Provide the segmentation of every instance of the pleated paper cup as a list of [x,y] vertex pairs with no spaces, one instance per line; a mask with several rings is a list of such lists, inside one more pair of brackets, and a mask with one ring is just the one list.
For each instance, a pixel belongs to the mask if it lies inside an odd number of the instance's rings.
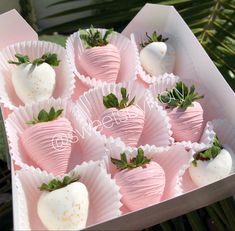
[[[141,44],[143,40],[143,36],[137,32],[135,33],[133,33],[130,35],[131,41],[135,50],[136,55],[137,59],[137,76],[145,83],[149,85],[155,83],[158,79],[162,77],[162,75],[156,76],[148,74],[144,69],[141,64],[140,59],[140,44]],[[174,75],[171,73],[166,73],[166,75]]]
[[163,75],[158,77],[154,83],[150,85],[149,84],[149,89],[153,95],[153,96],[160,105],[164,105],[157,99],[158,95],[165,95],[163,94],[175,87],[176,83],[179,81],[179,77],[172,74],[165,74]]
[[[74,104],[70,101],[63,99],[49,99],[51,100],[44,101],[31,105],[15,109],[13,113],[9,115],[8,119],[6,121],[6,130],[9,141],[10,153],[16,164],[23,168],[26,165],[33,166],[37,168],[43,164],[44,168],[42,169],[54,174],[63,174],[69,171],[84,161],[104,159],[103,158],[105,151],[105,146],[108,142],[112,145],[112,140],[109,141],[105,140],[93,129],[77,114],[73,111]],[[73,129],[71,138],[70,135],[61,133],[55,134],[52,139],[48,141],[57,152],[64,152],[64,146],[68,145],[68,142],[72,143],[72,148],[69,160],[63,161],[61,159],[61,166],[55,164],[53,161],[44,159],[42,163],[37,163],[30,158],[21,141],[21,137],[27,128],[35,125],[29,125],[25,123],[35,118],[42,109],[49,111],[52,106],[57,110],[60,109],[65,109],[60,117],[61,118],[65,118],[69,120]],[[65,171],[61,169],[67,169]]]
[[[129,95],[129,99],[135,97],[135,101],[134,105],[143,111],[145,116],[144,121],[144,127],[137,144],[137,146],[149,144],[159,146],[166,146],[170,145],[173,141],[171,127],[166,111],[154,101],[151,93],[142,86],[135,82],[131,81],[126,83],[118,84],[105,84],[90,90],[82,95],[79,99],[75,104],[75,109],[84,119],[86,121],[94,127],[103,134],[102,131],[106,126],[104,122],[101,118],[101,116],[105,111],[106,109],[103,104],[103,97],[111,93],[115,94],[120,100],[121,97],[120,89],[123,87],[126,88]],[[120,136],[119,138],[125,143]],[[130,117],[125,119],[131,119]]]
[[0,102],[6,107],[12,110],[13,109],[24,104],[17,96],[12,83],[12,72],[16,67],[16,65],[10,64],[7,62],[10,60],[16,60],[15,55],[18,53],[29,56],[30,60],[33,60],[40,57],[44,54],[49,52],[52,53],[56,53],[60,62],[59,66],[54,68],[56,75],[56,84],[55,89],[53,93],[53,98],[64,98],[69,99],[72,94],[74,89],[75,83],[74,75],[70,67],[66,58],[66,53],[65,49],[61,46],[50,42],[40,41],[25,41],[27,42],[22,42],[11,45],[2,50],[0,54]]
[[[119,189],[115,182],[102,166],[100,162],[89,161],[91,162],[85,162],[75,167],[68,175],[71,176],[80,176],[80,182],[87,186],[89,197],[89,211],[87,223],[87,227],[116,217],[121,214],[120,209],[122,203],[120,202],[121,196]],[[19,183],[16,192],[19,199],[15,203],[21,203],[21,210],[18,215],[20,222],[19,230],[26,230],[27,223],[31,230],[47,230],[45,226],[42,223],[37,213],[37,204],[42,192],[38,189],[43,183],[47,183],[56,177],[40,169],[36,169],[32,167],[28,167],[17,172],[16,179]],[[64,177],[57,177],[57,179],[61,179]]]
[[[121,59],[120,69],[118,75],[116,82],[118,83],[121,82],[128,81],[132,79],[136,79],[136,67],[137,59],[136,55],[135,50],[130,40],[124,36],[116,32],[113,32],[110,37],[110,44],[111,44],[117,47],[120,53]],[[88,87],[94,87],[102,84],[103,82],[100,80],[94,79],[96,78],[92,76],[88,76],[86,72],[82,68],[79,60],[85,50],[82,40],[80,39],[80,35],[79,31],[71,35],[68,39],[66,44],[67,56],[71,67],[76,76]],[[97,29],[104,35],[107,30],[105,29]]]
[[207,149],[211,147],[212,147],[214,139],[216,134],[215,132],[213,123],[210,121],[208,122],[207,122],[201,137],[199,141],[200,142],[189,142],[191,141],[176,142],[177,144],[181,144],[185,146],[186,149],[192,149],[194,153],[195,153],[206,150]]
[[[191,150],[187,151],[182,144],[176,144],[169,147],[159,147],[147,145],[143,146],[139,146],[143,149],[145,155],[161,166],[164,171],[165,175],[165,186],[163,194],[161,200],[162,201],[175,197],[183,193],[183,188],[184,187],[182,180],[184,174],[186,170],[189,166],[192,159],[193,151]],[[127,160],[136,157],[137,153],[137,148],[133,149],[126,147],[122,147],[117,145],[116,150],[112,149],[107,151],[107,159],[106,163],[108,171],[114,177],[119,171],[116,167],[111,161],[111,157],[116,159],[120,159],[120,153],[126,152]],[[122,209],[125,213],[129,212],[128,207],[123,207]]]

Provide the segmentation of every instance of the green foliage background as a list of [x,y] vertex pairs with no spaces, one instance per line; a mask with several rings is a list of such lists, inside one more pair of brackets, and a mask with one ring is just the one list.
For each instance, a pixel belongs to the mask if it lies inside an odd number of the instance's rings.
[[[167,1],[151,0],[147,1],[139,0],[95,0],[91,1],[81,0],[66,0],[62,1],[58,0],[55,3],[48,6],[51,9],[59,5],[66,4],[77,1],[83,3],[83,6],[60,12],[49,16],[43,19],[37,18],[31,0],[19,0],[21,7],[21,12],[24,17],[30,24],[34,28],[39,32],[41,40],[52,41],[64,45],[66,40],[66,36],[65,32],[72,32],[82,28],[89,27],[91,23],[96,27],[104,27],[108,28],[113,27],[116,31],[121,31],[143,6],[146,2],[153,3],[172,5],[177,9],[214,62],[219,69],[230,86],[235,90],[235,0],[177,0]],[[205,231],[209,230],[214,231],[231,231],[235,230],[235,204],[232,197],[201,209],[192,212],[147,229],[145,230],[174,231]],[[7,153],[6,140],[2,119],[0,115],[0,230],[10,230],[12,226],[11,189],[11,182],[10,173],[5,162]],[[38,20],[46,20],[74,14],[79,16],[70,22],[62,23],[52,27],[42,30],[38,29]],[[61,35],[53,35],[51,34],[58,31]],[[90,13],[83,16],[83,12]]]

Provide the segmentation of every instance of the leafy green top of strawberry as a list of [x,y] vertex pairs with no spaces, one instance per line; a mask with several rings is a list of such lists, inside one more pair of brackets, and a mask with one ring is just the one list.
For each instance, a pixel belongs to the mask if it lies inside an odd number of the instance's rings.
[[135,96],[128,104],[129,98],[129,94],[127,94],[127,89],[122,87],[120,91],[121,91],[122,98],[120,102],[119,101],[117,97],[112,93],[106,96],[103,96],[103,103],[106,108],[115,108],[119,109],[119,110],[130,106],[134,104],[135,98]]
[[40,191],[47,191],[51,192],[58,189],[63,188],[72,183],[77,182],[80,180],[80,176],[74,177],[73,178],[69,176],[64,176],[63,180],[54,179],[52,180],[48,183],[44,183],[39,187]]
[[146,32],[147,41],[142,42],[142,43],[139,45],[143,48],[148,45],[154,42],[165,42],[169,39],[167,38],[163,38],[162,35],[157,35],[157,33],[158,32],[154,31],[151,36]]
[[36,59],[32,61],[30,61],[29,57],[27,55],[23,55],[18,53],[14,56],[19,60],[17,61],[15,61],[9,60],[8,63],[13,64],[19,65],[24,64],[30,64],[30,63],[37,66],[38,65],[43,64],[41,63],[46,63],[52,66],[58,66],[60,62],[60,60],[58,60],[58,57],[56,53],[46,53],[41,56],[41,57]]
[[214,145],[210,148],[199,153],[196,153],[194,156],[194,160],[192,162],[195,167],[197,167],[197,160],[206,161],[211,160],[209,159],[214,159],[221,151],[222,147],[219,141],[217,135],[214,139],[213,144]]
[[103,37],[102,33],[97,29],[96,29],[92,26],[91,25],[90,29],[86,30],[79,30],[80,34],[80,37],[84,44],[85,48],[90,48],[98,46],[104,46],[108,44],[109,42],[109,38],[112,33],[113,33],[113,29],[108,29],[105,33]]
[[159,94],[158,96],[158,100],[163,103],[167,104],[168,106],[173,108],[177,107],[183,109],[188,109],[186,108],[193,105],[191,104],[195,101],[200,99],[204,97],[205,96],[199,96],[198,93],[195,92],[195,87],[193,84],[190,88],[190,89],[181,81],[179,82],[177,82],[175,87],[169,91],[167,91],[167,94]]
[[150,163],[151,159],[145,156],[144,157],[144,152],[142,148],[138,148],[137,152],[137,156],[133,158],[128,162],[126,155],[126,153],[121,153],[120,156],[120,161],[119,159],[111,158],[111,162],[120,170],[129,169],[133,169],[139,167],[144,167],[146,164]]
[[43,109],[40,111],[37,118],[33,118],[33,119],[27,122],[27,124],[36,124],[42,122],[47,122],[52,121],[56,119],[62,114],[63,110],[64,109],[60,109],[56,111],[54,108],[55,107],[51,107],[50,111],[48,112]]

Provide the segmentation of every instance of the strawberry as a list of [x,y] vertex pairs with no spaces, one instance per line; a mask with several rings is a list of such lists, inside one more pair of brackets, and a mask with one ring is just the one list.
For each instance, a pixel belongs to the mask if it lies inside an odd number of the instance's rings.
[[199,102],[193,102],[204,97],[198,95],[195,91],[194,84],[189,90],[187,86],[182,82],[178,82],[174,88],[161,95],[157,95],[160,102],[165,104],[168,112],[168,116],[170,117],[170,121],[172,126],[173,136],[177,142],[186,141],[199,142],[201,135],[202,135],[204,122],[203,115],[203,110]]
[[[26,129],[21,135],[21,142],[27,154],[40,168],[49,172],[57,175],[64,174],[67,170],[71,153],[72,143],[72,135],[73,129],[70,122],[65,118],[58,118],[63,110],[56,111],[52,106],[48,114],[45,110],[41,110],[38,116],[38,118],[28,122],[32,126]],[[58,138],[58,140],[55,139]]]
[[194,159],[191,164],[189,168],[189,173],[193,181],[196,185],[200,187],[221,179],[227,176],[231,173],[233,164],[232,157],[232,155],[235,155],[230,151],[232,150],[227,150],[221,146],[219,142],[217,137],[216,136],[212,147],[208,149],[194,155]]
[[117,97],[112,93],[108,95],[103,97],[103,101],[104,105],[107,109],[102,114],[100,120],[103,126],[102,133],[108,136],[111,136],[115,138],[120,137],[121,139],[126,145],[134,147],[136,146],[143,130],[144,124],[145,115],[143,110],[137,106],[133,105],[135,98],[132,99],[130,103],[128,103],[129,99],[129,94],[128,96],[125,88],[121,88],[122,100],[119,102]]
[[140,52],[140,60],[141,64],[147,73],[151,75],[156,76],[161,75],[165,73],[172,73],[173,71],[174,66],[175,62],[175,50],[169,43],[165,42],[169,39],[167,38],[162,38],[162,35],[157,36],[157,34],[155,30],[152,35],[153,36],[149,36],[146,32],[146,36],[148,40],[149,41],[141,43],[142,50]]
[[120,171],[113,176],[117,184],[120,188],[120,191],[122,195],[122,200],[125,205],[132,211],[138,210],[157,203],[161,200],[164,191],[165,183],[165,175],[164,171],[160,165],[148,158],[144,156],[144,152],[140,147],[137,152],[137,157],[133,158],[128,162],[125,152],[120,154],[120,160],[111,158],[112,163],[115,164]]
[[9,61],[10,64],[14,64],[19,65],[12,71],[12,80],[13,86],[17,95],[23,103],[31,103],[40,101],[48,99],[52,96],[55,86],[56,82],[56,75],[54,70],[51,66],[58,66],[60,61],[57,58],[57,54],[46,53],[42,57],[34,60],[31,63],[28,56],[24,56],[20,54],[16,54],[15,56],[18,60],[18,62],[13,61]]
[[105,35],[103,37],[100,31],[91,27],[88,31],[80,30],[80,37],[83,42],[86,49],[81,56],[79,60],[80,64],[82,68],[87,74],[89,76],[98,80],[109,82],[116,82],[120,67],[120,53],[117,47],[109,43],[108,39],[110,35],[113,31],[112,29],[106,31]]
[[69,176],[65,176],[62,181],[57,179],[54,179],[47,184],[43,183],[40,188],[41,191],[45,191],[40,197],[37,205],[37,209],[39,217],[48,230],[79,230],[85,228],[87,220],[88,215],[89,203],[89,198],[88,192],[86,186],[82,183],[78,181],[79,177],[73,179]]

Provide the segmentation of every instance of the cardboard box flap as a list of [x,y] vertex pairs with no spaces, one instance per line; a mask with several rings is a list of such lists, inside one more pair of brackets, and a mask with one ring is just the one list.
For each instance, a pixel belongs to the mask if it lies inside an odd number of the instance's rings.
[[21,16],[14,8],[13,10],[12,10],[0,15],[0,35],[1,33],[0,40],[0,50],[9,45],[15,43],[23,41],[36,40],[38,40],[38,36],[37,34],[30,26]]

